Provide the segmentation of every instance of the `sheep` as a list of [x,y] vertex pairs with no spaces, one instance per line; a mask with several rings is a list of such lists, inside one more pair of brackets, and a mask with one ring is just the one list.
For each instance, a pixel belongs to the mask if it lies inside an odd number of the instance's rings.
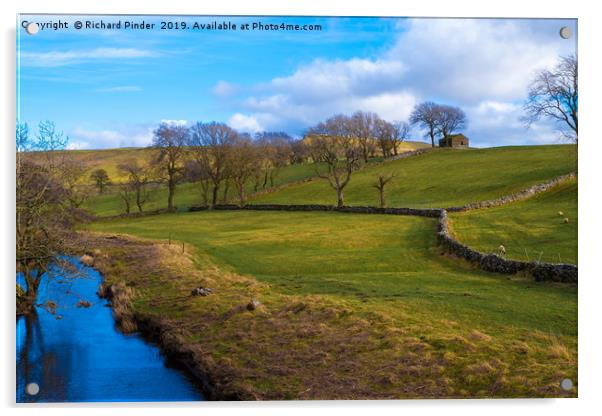
[[506,254],[506,250],[504,246],[502,245],[501,244],[498,248],[498,255],[503,256]]

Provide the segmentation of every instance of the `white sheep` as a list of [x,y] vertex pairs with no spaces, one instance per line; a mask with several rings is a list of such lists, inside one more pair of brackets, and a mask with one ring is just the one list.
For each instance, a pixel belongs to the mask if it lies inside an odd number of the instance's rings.
[[564,216],[564,215],[563,211],[558,211],[558,215],[560,216]]
[[502,245],[501,244],[498,248],[498,253],[500,256],[504,256],[506,254],[506,250],[504,246]]

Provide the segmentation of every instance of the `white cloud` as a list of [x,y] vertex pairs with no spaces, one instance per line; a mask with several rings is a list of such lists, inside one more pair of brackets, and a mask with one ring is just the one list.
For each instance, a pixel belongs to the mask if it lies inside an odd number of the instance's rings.
[[138,125],[140,126],[126,127],[119,129],[92,130],[78,127],[71,131],[69,135],[70,139],[67,146],[70,149],[96,149],[126,147],[143,147],[152,144],[153,131],[156,125]]
[[285,129],[296,134],[308,126],[337,113],[350,113],[357,110],[373,111],[390,120],[406,120],[417,102],[424,100],[440,101],[462,107],[469,116],[469,131],[475,144],[496,143],[537,143],[551,140],[551,123],[541,122],[538,127],[527,130],[519,120],[521,113],[521,103],[526,97],[528,84],[537,70],[555,65],[559,56],[573,52],[574,44],[561,39],[557,27],[573,24],[569,21],[521,19],[408,19],[399,24],[400,33],[391,47],[371,58],[353,58],[345,60],[331,60],[319,59],[298,67],[292,74],[275,78],[254,88],[255,93],[238,103],[232,120],[241,125],[257,124],[268,129]]
[[238,85],[234,84],[221,80],[216,83],[212,90],[213,95],[217,97],[229,97],[235,94],[238,89]]
[[300,100],[329,100],[352,95],[366,96],[389,91],[391,86],[402,80],[406,67],[402,62],[391,60],[374,60],[353,58],[349,60],[338,60],[334,61],[316,60],[310,64],[300,68],[290,76],[276,78],[272,80],[268,88],[277,91],[284,91]]
[[24,51],[20,53],[20,64],[24,66],[43,67],[54,67],[70,65],[85,62],[97,60],[128,59],[154,57],[159,55],[157,52],[132,48],[94,48],[96,49],[82,50],[56,51],[42,52],[30,52]]
[[255,133],[264,130],[256,117],[252,116],[247,116],[240,113],[236,113],[229,119],[228,124],[235,129],[242,132]]
[[511,19],[409,19],[405,30],[396,43],[385,55],[390,59],[408,62],[407,78],[411,80],[411,87],[427,97],[441,97],[457,103],[475,103],[482,100],[515,100],[524,98],[528,83],[536,70],[554,65],[559,55],[569,53],[573,48],[573,43],[564,41],[558,34],[559,24],[553,21],[546,21]]

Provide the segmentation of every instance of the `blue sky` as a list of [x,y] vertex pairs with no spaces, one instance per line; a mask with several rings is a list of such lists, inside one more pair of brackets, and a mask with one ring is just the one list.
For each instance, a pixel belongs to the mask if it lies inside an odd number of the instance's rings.
[[[61,30],[43,29],[35,37],[18,30],[18,117],[33,126],[41,120],[51,119],[69,136],[71,148],[105,148],[150,145],[153,129],[161,120],[196,121],[223,121],[242,131],[283,130],[299,136],[306,127],[337,113],[351,113],[357,110],[374,111],[388,120],[406,120],[415,104],[426,99],[461,106],[468,114],[469,126],[466,132],[475,146],[552,143],[558,142],[558,136],[550,122],[540,122],[527,131],[518,119],[529,81],[537,70],[553,66],[558,56],[576,52],[576,37],[566,41],[557,34],[561,26],[570,26],[576,35],[576,22],[572,20],[409,19],[397,18],[215,17],[41,16],[23,16],[19,19],[38,23],[68,21],[70,28]],[[161,20],[191,24],[229,21],[238,25],[256,22],[279,24],[320,24],[322,31],[232,31],[184,30],[162,31],[158,29]],[[143,21],[156,24],[156,30],[75,30],[74,21],[101,20],[108,22]],[[413,138],[422,139],[421,131],[413,131]]]

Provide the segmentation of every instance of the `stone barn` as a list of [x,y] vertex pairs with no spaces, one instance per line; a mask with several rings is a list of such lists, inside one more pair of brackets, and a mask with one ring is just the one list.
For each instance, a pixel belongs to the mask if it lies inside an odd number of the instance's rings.
[[439,147],[465,148],[469,147],[469,139],[462,134],[453,134],[439,140]]

